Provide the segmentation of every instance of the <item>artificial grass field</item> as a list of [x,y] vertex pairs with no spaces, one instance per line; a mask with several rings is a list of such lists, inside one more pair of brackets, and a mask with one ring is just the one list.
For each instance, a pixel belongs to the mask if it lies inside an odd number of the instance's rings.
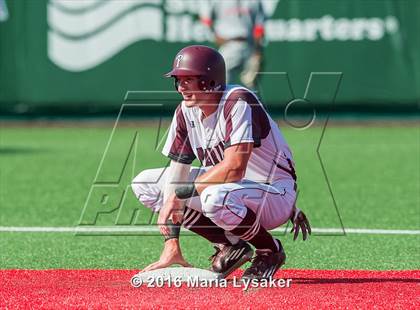
[[[117,126],[96,179],[96,174],[111,133],[113,124],[99,128],[93,124],[89,126],[52,127],[2,126],[0,136],[0,226],[78,226],[91,187],[94,182],[119,182],[119,191],[127,190],[123,207],[128,211],[120,213],[119,224],[130,224],[132,208],[140,206],[128,186],[133,176],[143,169],[165,166],[169,161],[160,154],[167,122],[158,131],[158,121],[150,121],[136,126]],[[389,126],[385,123],[371,126],[327,126],[320,148],[320,153],[338,209],[337,213],[316,152],[323,128],[318,126],[301,131],[279,124],[294,154],[300,191],[298,205],[309,217],[313,228],[340,228],[342,222],[346,228],[419,230],[420,224],[420,126]],[[140,269],[158,258],[162,244],[161,236],[76,236],[71,233],[42,233],[0,232],[0,269],[48,269],[52,268],[77,269]],[[288,255],[285,268],[398,270],[399,269],[420,269],[420,235],[367,235],[356,234],[329,236],[314,235],[306,242],[292,242],[292,236],[279,234]],[[194,266],[206,268],[209,263],[207,258],[213,251],[211,245],[197,236],[184,236],[182,242],[185,256]],[[141,206],[135,224],[149,224],[150,211]],[[115,223],[115,213],[99,216],[96,225],[111,225]],[[94,191],[82,221],[90,221],[94,212],[88,207],[95,203]],[[130,153],[130,146],[137,132],[135,151]],[[114,197],[110,194],[110,211]],[[121,172],[128,157],[126,169]]]

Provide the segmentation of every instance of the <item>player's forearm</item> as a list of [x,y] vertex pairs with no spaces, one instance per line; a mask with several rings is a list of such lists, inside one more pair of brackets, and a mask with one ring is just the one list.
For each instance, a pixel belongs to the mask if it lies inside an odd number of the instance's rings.
[[236,182],[242,179],[245,175],[249,158],[250,158],[253,148],[253,143],[247,142],[249,143],[242,143],[230,146],[224,150],[224,159],[218,164],[196,179],[195,184],[196,193],[201,194],[204,189],[211,185]]
[[163,193],[163,198],[164,204],[174,197],[175,193],[175,189],[180,186],[180,184],[187,182],[189,174],[190,169],[190,165],[183,164],[173,161],[172,160],[168,168],[167,175],[165,182]]
[[218,164],[199,177],[195,181],[195,188],[200,195],[202,191],[209,186],[216,184],[236,182],[242,179],[245,174],[246,166],[229,161],[224,160]]
[[163,190],[163,205],[160,210],[158,219],[158,223],[160,226],[160,231],[165,237],[165,241],[168,241],[172,239],[178,239],[179,235],[180,224],[182,220],[184,206],[185,206],[184,202],[176,198],[175,194],[175,190],[179,185],[179,183],[185,183],[188,178],[190,166],[172,161],[166,173],[166,178]]

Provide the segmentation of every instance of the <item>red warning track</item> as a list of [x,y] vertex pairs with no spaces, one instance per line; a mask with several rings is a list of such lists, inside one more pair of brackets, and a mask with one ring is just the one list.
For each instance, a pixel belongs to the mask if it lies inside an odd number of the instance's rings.
[[[275,278],[292,279],[290,288],[254,288],[244,291],[242,287],[233,287],[231,282],[227,288],[191,288],[184,285],[180,288],[149,288],[145,287],[133,288],[130,284],[131,276],[136,272],[128,270],[0,270],[0,308],[88,308],[123,307],[148,308],[152,307],[183,308],[209,307],[250,308],[266,308],[278,305],[284,308],[330,308],[355,307],[370,308],[374,307],[414,309],[420,309],[420,270],[408,271],[365,271],[343,270],[280,270]],[[233,275],[239,277],[241,273],[239,271]]]

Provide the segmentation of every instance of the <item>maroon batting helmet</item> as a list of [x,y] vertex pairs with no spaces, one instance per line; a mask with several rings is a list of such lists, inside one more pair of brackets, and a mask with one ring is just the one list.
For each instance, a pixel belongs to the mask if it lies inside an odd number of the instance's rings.
[[215,49],[202,45],[193,45],[185,48],[178,52],[174,60],[172,70],[164,75],[167,77],[174,77],[176,78],[182,76],[196,76],[200,77],[200,89],[204,91],[215,90],[224,90],[226,85],[226,73],[225,62],[221,54]]

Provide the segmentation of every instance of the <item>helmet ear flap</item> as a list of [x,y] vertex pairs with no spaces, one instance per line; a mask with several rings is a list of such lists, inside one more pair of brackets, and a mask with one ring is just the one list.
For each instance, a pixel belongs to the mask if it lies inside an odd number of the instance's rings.
[[207,91],[208,89],[207,81],[205,79],[201,79],[199,82],[199,89],[202,91]]
[[174,79],[174,86],[176,90],[177,91],[178,91],[180,83],[179,79],[175,76]]
[[202,79],[199,83],[200,89],[203,91],[212,91],[216,85],[216,82],[214,80],[208,81],[204,79]]

